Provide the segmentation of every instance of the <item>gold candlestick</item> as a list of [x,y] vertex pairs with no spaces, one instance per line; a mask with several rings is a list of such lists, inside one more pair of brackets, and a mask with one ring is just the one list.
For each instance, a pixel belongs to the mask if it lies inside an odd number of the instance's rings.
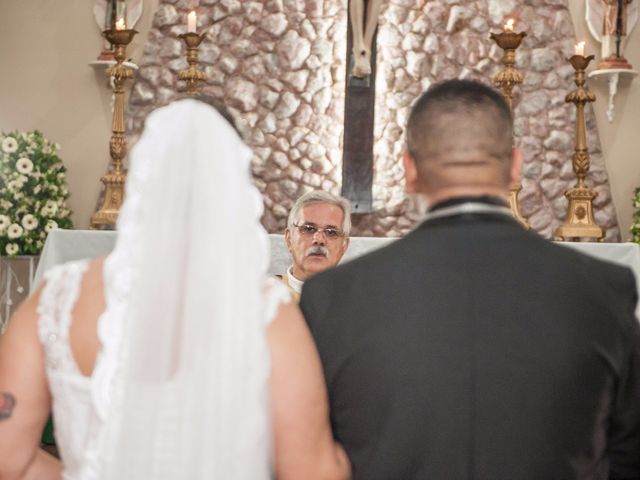
[[565,192],[565,196],[568,200],[569,204],[566,222],[556,229],[555,235],[560,239],[596,238],[601,240],[604,236],[604,231],[594,222],[592,201],[598,194],[586,186],[584,181],[590,167],[589,157],[586,138],[586,125],[584,113],[585,104],[596,100],[594,93],[584,89],[585,79],[585,71],[589,63],[594,59],[593,55],[586,57],[579,55],[574,55],[568,59],[575,71],[575,82],[577,89],[569,93],[564,102],[576,104],[576,131],[574,153],[572,157],[572,165],[577,178],[577,184]]
[[189,95],[193,95],[197,94],[198,86],[198,81],[206,81],[207,77],[205,73],[197,68],[198,58],[198,47],[204,38],[204,34],[199,34],[191,32],[179,35],[179,37],[184,41],[187,46],[187,59],[189,66],[188,68],[179,72],[178,76],[178,80],[182,80],[186,81],[187,87],[186,93]]
[[110,171],[100,178],[105,187],[105,191],[102,206],[91,216],[90,229],[112,229],[115,225],[124,197],[124,185],[126,177],[123,167],[123,160],[127,152],[127,145],[125,133],[124,103],[125,97],[124,84],[127,79],[133,78],[133,71],[123,65],[126,57],[126,47],[138,32],[131,29],[110,29],[102,32],[106,39],[115,47],[114,56],[116,63],[105,72],[113,78],[114,92],[114,106],[112,120],[112,133],[109,145],[112,162]]
[[[503,55],[502,62],[505,68],[494,77],[494,83],[501,89],[503,94],[513,115],[513,88],[517,85],[521,84],[523,80],[522,74],[514,68],[516,56],[515,52],[526,35],[526,32],[516,33],[512,31],[506,31],[499,33],[491,33],[490,38],[494,40],[503,51]],[[518,203],[518,195],[522,188],[521,183],[517,182],[510,186],[508,199],[513,216],[519,221],[524,228],[528,229],[530,228],[528,223],[521,214]]]

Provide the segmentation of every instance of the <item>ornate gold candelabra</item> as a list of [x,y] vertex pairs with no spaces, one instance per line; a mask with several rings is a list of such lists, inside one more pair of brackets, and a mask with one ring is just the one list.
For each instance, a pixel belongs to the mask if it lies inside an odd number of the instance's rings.
[[127,152],[127,145],[125,133],[124,103],[125,99],[124,83],[134,75],[132,70],[123,65],[126,57],[126,48],[138,31],[131,29],[110,29],[102,32],[106,39],[115,47],[114,54],[116,64],[108,69],[106,73],[113,78],[114,92],[114,105],[112,121],[112,134],[110,140],[110,155],[112,160],[110,171],[100,178],[105,187],[104,197],[101,207],[91,217],[90,225],[92,229],[109,229],[114,227],[124,198],[124,185],[126,177],[123,167],[123,160]]
[[179,35],[179,36],[185,43],[187,47],[187,61],[189,65],[187,69],[180,71],[178,75],[178,80],[186,81],[187,87],[186,93],[190,95],[194,95],[197,93],[199,81],[206,81],[207,78],[205,73],[197,68],[198,58],[198,47],[204,38],[204,34],[199,34],[192,32]]
[[[516,33],[512,31],[505,31],[500,33],[491,33],[490,38],[494,40],[503,51],[503,55],[502,62],[505,68],[494,77],[494,83],[501,89],[503,94],[512,113],[513,113],[513,88],[517,85],[521,84],[523,80],[522,74],[514,68],[516,56],[515,53],[517,49],[526,35],[526,32]],[[529,225],[520,212],[518,202],[518,195],[522,188],[521,184],[518,182],[510,186],[508,200],[514,217],[521,223],[524,228],[529,229]]]
[[572,165],[577,178],[577,184],[564,193],[569,202],[566,222],[556,229],[555,235],[560,239],[595,238],[600,239],[604,238],[604,231],[594,222],[592,201],[598,194],[586,186],[584,181],[590,167],[589,157],[586,138],[586,126],[584,112],[585,104],[596,100],[594,93],[584,89],[585,79],[585,71],[589,63],[594,59],[593,55],[586,57],[579,55],[574,55],[568,59],[575,71],[575,82],[577,89],[569,93],[564,102],[576,104],[576,131],[574,153],[572,157]]

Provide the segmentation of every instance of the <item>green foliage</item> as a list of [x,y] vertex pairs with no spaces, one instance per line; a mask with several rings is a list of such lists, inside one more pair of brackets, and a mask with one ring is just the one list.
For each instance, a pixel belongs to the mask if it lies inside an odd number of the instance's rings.
[[632,224],[630,230],[632,235],[631,240],[633,242],[640,243],[640,187],[635,189],[633,200],[633,205],[635,209],[633,216]]
[[60,147],[44,138],[40,132],[35,131],[26,133],[14,132],[0,134],[0,255],[12,256],[21,255],[38,255],[41,251],[49,231],[56,228],[72,229],[71,213],[66,204],[69,194],[66,184],[65,174],[66,170],[57,154]]

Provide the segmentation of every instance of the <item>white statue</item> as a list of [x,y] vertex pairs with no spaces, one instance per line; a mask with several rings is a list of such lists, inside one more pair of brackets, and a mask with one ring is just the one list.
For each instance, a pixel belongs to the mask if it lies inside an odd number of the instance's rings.
[[352,74],[355,77],[362,78],[371,74],[371,54],[373,38],[378,24],[378,19],[381,6],[383,0],[368,0],[366,3],[366,22],[365,19],[365,0],[351,0],[349,4],[352,35],[352,48],[354,63]]
[[616,64],[616,59],[621,59],[622,64],[626,63],[623,53],[625,39],[637,22],[639,13],[638,0],[586,0],[586,18],[589,29],[594,38],[601,43],[601,55],[603,63],[607,63],[607,59]]

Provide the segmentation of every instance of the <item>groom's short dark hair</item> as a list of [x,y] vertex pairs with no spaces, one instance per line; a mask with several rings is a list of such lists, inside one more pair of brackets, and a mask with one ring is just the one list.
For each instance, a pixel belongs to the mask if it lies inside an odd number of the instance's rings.
[[494,89],[478,81],[466,80],[448,80],[434,85],[419,97],[412,108],[408,122],[406,135],[408,151],[415,161],[420,175],[426,167],[444,170],[448,167],[475,166],[492,165],[502,169],[507,180],[511,163],[513,135],[513,124],[511,112],[503,96]]

